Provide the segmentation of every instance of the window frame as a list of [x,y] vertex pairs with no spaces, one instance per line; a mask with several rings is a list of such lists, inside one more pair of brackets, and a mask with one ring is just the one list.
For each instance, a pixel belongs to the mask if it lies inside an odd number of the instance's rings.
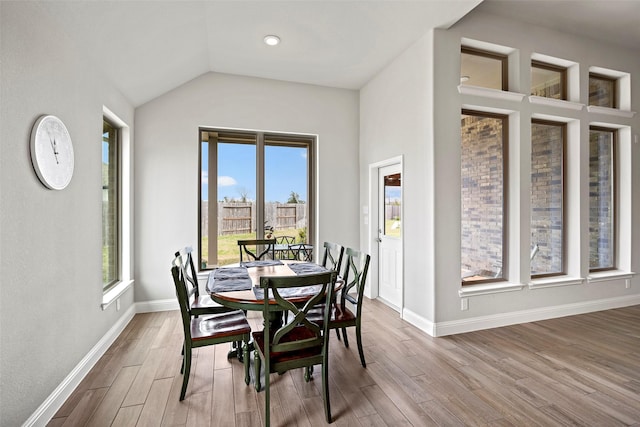
[[[562,130],[562,185],[562,267],[560,272],[536,274],[531,274],[531,265],[529,269],[530,275],[532,279],[539,279],[567,275],[567,268],[568,264],[567,255],[568,255],[567,248],[568,241],[567,230],[567,202],[566,197],[567,191],[567,181],[566,177],[567,165],[567,156],[568,148],[567,140],[568,134],[567,127],[567,123],[548,120],[536,119],[531,119],[531,128],[535,124],[550,126],[559,126]],[[529,227],[530,231],[534,230],[530,222]],[[533,137],[531,137],[531,142],[533,146]]]
[[[610,108],[617,109],[619,108],[618,89],[618,78],[598,73],[590,72],[588,78],[588,86],[591,86],[591,79],[609,82],[612,84],[612,105],[609,107],[602,107],[604,108]],[[589,92],[588,97],[588,106],[594,106],[601,107],[603,106],[589,103],[591,97]]]
[[[115,277],[110,281],[105,283],[104,278],[105,271],[103,266],[103,292],[107,292],[112,289],[122,281],[122,186],[122,128],[111,119],[103,115],[103,136],[105,123],[113,129],[114,138],[114,142],[109,141],[110,147],[112,143],[115,150],[114,157],[116,161],[113,169],[109,168],[115,175],[115,192],[114,203],[116,204],[114,208],[115,212],[115,222],[112,233],[115,242],[114,246],[115,252],[112,257],[115,259]],[[104,208],[103,209],[102,227],[105,227]],[[105,243],[104,233],[102,239],[103,247]],[[103,191],[105,190],[103,183]]]
[[508,56],[494,52],[467,46],[462,45],[460,53],[465,54],[478,56],[496,60],[500,61],[501,65],[501,91],[509,91],[508,68]]
[[502,124],[502,152],[503,180],[502,203],[502,244],[501,277],[497,278],[491,278],[468,281],[460,280],[462,287],[467,287],[482,284],[504,282],[508,281],[509,269],[509,260],[508,256],[509,252],[509,234],[508,230],[509,218],[509,141],[509,115],[464,108],[461,111],[461,116],[466,115],[487,118],[500,119]]
[[567,68],[557,65],[547,63],[542,61],[536,60],[531,60],[531,68],[537,68],[546,70],[551,71],[560,72],[561,96],[561,100],[567,100],[568,93],[567,90]]
[[[619,249],[618,250],[619,234],[619,203],[618,192],[619,180],[618,141],[619,140],[618,129],[601,126],[590,125],[589,128],[589,142],[591,135],[591,131],[608,132],[612,134],[611,147],[612,169],[612,207],[614,212],[611,216],[612,220],[613,242],[611,246],[612,250],[612,261],[611,266],[602,268],[591,268],[589,261],[589,273],[593,273],[611,271],[618,269]],[[589,260],[591,255],[590,246],[589,248]]]
[[[214,134],[216,150],[212,149],[210,136],[206,136],[209,144],[208,153],[209,177],[217,177],[217,146],[220,139],[218,135],[224,135],[224,142],[227,143],[236,138],[238,143],[255,144],[256,150],[256,224],[264,224],[265,188],[265,147],[272,146],[305,147],[307,151],[307,234],[307,242],[315,247],[315,225],[316,197],[315,192],[316,180],[315,152],[317,144],[317,136],[310,134],[261,131],[205,127],[199,127],[198,152],[199,163],[198,174],[198,253],[202,255],[202,184],[202,164],[203,160],[202,145],[204,141],[203,134],[208,133]],[[210,237],[213,230],[217,230],[217,220],[214,228],[211,227],[211,218],[218,218],[217,202],[208,204],[208,214],[209,222],[208,231]],[[218,200],[217,193],[217,178],[215,185],[208,184],[208,200]],[[218,266],[216,254],[216,263],[203,267],[201,262],[198,262],[198,271],[210,271]],[[209,239],[208,251],[210,254],[213,249],[217,255],[217,239]],[[264,228],[256,226],[256,239],[264,239]]]

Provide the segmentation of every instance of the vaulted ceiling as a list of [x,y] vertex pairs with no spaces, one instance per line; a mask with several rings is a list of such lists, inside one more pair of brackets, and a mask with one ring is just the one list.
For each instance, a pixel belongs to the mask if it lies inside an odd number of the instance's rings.
[[[411,44],[432,28],[448,28],[477,6],[488,12],[550,26],[569,32],[596,33],[596,37],[636,49],[640,46],[640,1],[583,1],[487,0],[479,6],[481,0],[398,0],[250,1],[187,0],[183,1],[43,1],[39,4],[85,55],[97,63],[134,106],[138,106],[190,80],[210,71],[282,80],[342,88],[358,89]],[[276,33],[282,41],[276,48],[264,45],[263,36]],[[532,13],[548,6],[550,13]]]

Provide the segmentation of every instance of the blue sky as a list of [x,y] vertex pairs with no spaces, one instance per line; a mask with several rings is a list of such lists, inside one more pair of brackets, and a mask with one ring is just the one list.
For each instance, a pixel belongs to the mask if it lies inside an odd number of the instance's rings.
[[[298,193],[301,200],[307,201],[307,161],[305,148],[278,146],[265,146],[265,197],[267,202],[286,202],[292,191]],[[244,192],[249,200],[256,200],[256,149],[255,145],[243,144],[219,143],[218,148],[218,199],[223,200],[225,196],[229,198],[239,199]],[[202,199],[207,200],[208,185],[207,187],[208,164],[203,164],[203,173]],[[208,152],[208,144],[203,144],[202,158],[207,160]]]

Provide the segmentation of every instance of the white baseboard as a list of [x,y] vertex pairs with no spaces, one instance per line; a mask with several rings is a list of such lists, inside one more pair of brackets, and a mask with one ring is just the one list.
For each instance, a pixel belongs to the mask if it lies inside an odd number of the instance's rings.
[[70,396],[75,389],[122,332],[127,325],[133,318],[136,313],[136,309],[133,304],[117,321],[113,326],[66,377],[62,382],[29,418],[25,422],[22,426],[46,426],[47,424]]
[[179,306],[176,298],[171,299],[160,300],[141,302],[135,303],[136,309],[136,313],[140,313],[157,312],[164,311],[179,310]]
[[434,323],[406,309],[403,310],[403,319],[410,323],[433,337],[437,337],[505,326],[562,317],[630,306],[640,304],[640,295],[627,296],[548,307],[484,316]]

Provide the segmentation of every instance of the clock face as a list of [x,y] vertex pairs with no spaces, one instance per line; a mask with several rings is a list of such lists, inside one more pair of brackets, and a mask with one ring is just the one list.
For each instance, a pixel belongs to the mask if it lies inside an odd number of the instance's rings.
[[74,155],[72,143],[68,130],[62,121],[57,117],[50,115],[46,115],[40,117],[34,124],[31,135],[31,158],[36,173],[41,182],[48,188],[56,190],[62,190],[69,184],[73,174],[74,166]]

